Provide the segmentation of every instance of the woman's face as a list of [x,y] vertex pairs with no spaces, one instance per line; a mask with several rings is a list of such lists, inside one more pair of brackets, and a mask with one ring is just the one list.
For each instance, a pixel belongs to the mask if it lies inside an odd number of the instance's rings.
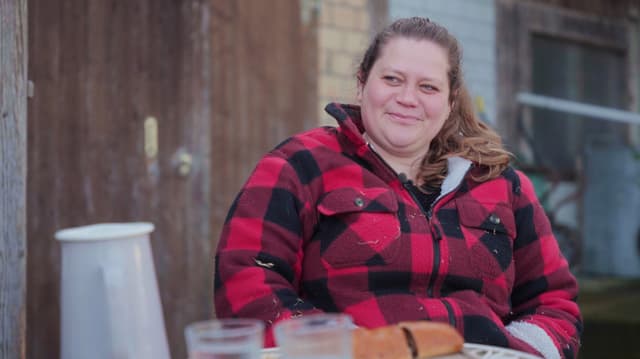
[[383,47],[379,57],[374,64],[364,85],[360,84],[358,94],[366,134],[376,150],[384,156],[388,155],[398,158],[416,159],[425,156],[431,141],[441,129],[451,110],[449,101],[448,60],[445,50],[431,41],[398,37],[392,39]]

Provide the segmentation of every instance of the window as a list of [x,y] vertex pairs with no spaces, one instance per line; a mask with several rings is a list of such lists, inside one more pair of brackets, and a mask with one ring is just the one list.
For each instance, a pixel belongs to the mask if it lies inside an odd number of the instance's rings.
[[[640,46],[635,43],[640,35],[640,24],[629,20],[628,14],[620,14],[619,18],[604,18],[530,1],[496,0],[498,78],[498,128],[510,150],[516,154],[520,168],[531,178],[563,252],[574,267],[582,263],[592,273],[640,275],[640,254],[638,245],[640,226],[636,219],[640,206],[640,185],[636,186],[640,169],[640,161],[634,159],[638,150],[640,115],[634,112],[638,107]],[[596,1],[580,6],[603,5],[606,0]]]
[[[532,56],[530,65],[532,69],[531,86],[531,93],[567,100],[612,108],[625,109],[626,96],[625,54],[621,51],[533,33],[531,39]],[[603,144],[626,143],[628,125],[600,118],[583,116],[550,109],[534,108],[530,109],[530,123],[532,142],[528,146],[533,146],[536,156],[531,161],[542,167],[549,168],[557,172],[571,173],[578,169],[576,162],[581,156],[584,149],[594,144]]]

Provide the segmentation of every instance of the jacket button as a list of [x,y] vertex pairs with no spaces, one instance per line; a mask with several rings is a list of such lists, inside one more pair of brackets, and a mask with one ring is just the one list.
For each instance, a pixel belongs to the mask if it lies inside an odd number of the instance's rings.
[[354,204],[358,207],[363,207],[364,205],[364,200],[361,198],[360,197],[356,197],[354,200]]
[[500,224],[501,221],[499,217],[494,214],[491,214],[489,217],[489,221],[494,224]]

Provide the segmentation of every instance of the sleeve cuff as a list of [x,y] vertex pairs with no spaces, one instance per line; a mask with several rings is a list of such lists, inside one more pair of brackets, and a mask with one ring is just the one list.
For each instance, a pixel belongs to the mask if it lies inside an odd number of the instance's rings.
[[510,334],[519,339],[525,342],[542,354],[545,359],[561,359],[559,352],[550,336],[541,328],[539,326],[526,322],[512,322],[506,326],[506,328]]

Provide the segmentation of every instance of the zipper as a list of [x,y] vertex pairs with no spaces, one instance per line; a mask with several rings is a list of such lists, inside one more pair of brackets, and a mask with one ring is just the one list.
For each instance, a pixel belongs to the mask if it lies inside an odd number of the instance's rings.
[[[429,281],[427,289],[427,293],[429,297],[433,297],[433,288],[439,273],[441,254],[439,243],[443,235],[440,231],[439,226],[432,226],[432,219],[433,211],[437,203],[441,201],[450,194],[455,192],[460,187],[462,182],[459,182],[456,186],[445,193],[441,193],[433,202],[428,210],[427,215],[429,226],[432,231],[432,235],[434,238],[433,242],[434,262],[432,272]],[[449,312],[450,317],[451,316],[452,312]],[[447,308],[449,311],[450,309],[448,306]]]
[[[441,252],[439,244],[442,237],[439,227],[432,225],[432,218],[434,209],[437,204],[450,194],[458,190],[462,183],[462,180],[454,187],[439,195],[426,211],[424,207],[414,194],[409,188],[410,184],[406,181],[402,181],[403,186],[409,193],[412,198],[427,217],[429,227],[431,231],[433,239],[433,261],[434,259],[432,270],[427,287],[427,293],[428,297],[433,297],[433,288],[437,278],[440,266]],[[450,307],[446,307],[449,312],[450,321],[452,315]]]
[[[409,184],[405,177],[404,179],[374,150],[371,144],[367,144],[370,150],[380,161],[387,169],[391,171],[402,184],[403,188],[408,192],[413,200],[427,217],[428,225],[432,233],[433,241],[433,258],[434,260],[431,274],[427,286],[427,294],[431,299],[433,296],[433,287],[438,275],[440,264],[441,252],[439,244],[442,234],[438,232],[441,231],[432,225],[432,215],[436,204],[449,194],[455,192],[462,185],[462,180],[459,181],[456,186],[441,194],[435,199],[428,209],[426,209],[409,188]],[[446,305],[450,322],[452,319],[452,312],[450,306]],[[438,233],[433,233],[435,229]]]
[[441,193],[428,210],[426,209],[409,188],[409,184],[405,176],[398,175],[392,167],[368,144],[368,146],[371,151],[387,169],[389,169],[402,184],[403,188],[408,192],[413,200],[424,214],[426,214],[429,228],[432,232],[432,237],[434,237],[433,244],[433,249],[434,265],[433,263],[432,271],[427,284],[427,293],[428,297],[433,297],[433,283],[435,282],[439,270],[440,254],[439,240],[436,240],[432,229],[431,217],[435,203],[443,197]]
[[411,197],[421,210],[422,212],[426,214],[429,228],[431,231],[433,239],[432,243],[433,247],[433,264],[430,277],[428,281],[426,290],[428,297],[433,297],[433,284],[434,284],[438,274],[440,264],[441,250],[440,252],[439,240],[440,236],[436,236],[436,234],[432,231],[439,231],[438,227],[433,227],[431,218],[433,212],[433,208],[436,201],[426,210],[423,205],[418,199],[410,188],[410,184],[406,181],[401,181],[404,189],[409,193]]
[[422,204],[415,195],[410,188],[411,184],[407,180],[403,180],[403,178],[398,177],[399,179],[402,183],[403,187],[410,195],[413,200],[418,206],[420,208],[421,212],[427,214],[428,219],[430,220],[430,218],[428,214],[431,210],[431,208],[430,208],[428,213],[427,211]]
[[456,319],[454,314],[453,309],[451,305],[446,299],[442,299],[442,303],[443,303],[446,309],[448,314],[448,318],[449,324],[453,326],[454,327],[456,327]]

